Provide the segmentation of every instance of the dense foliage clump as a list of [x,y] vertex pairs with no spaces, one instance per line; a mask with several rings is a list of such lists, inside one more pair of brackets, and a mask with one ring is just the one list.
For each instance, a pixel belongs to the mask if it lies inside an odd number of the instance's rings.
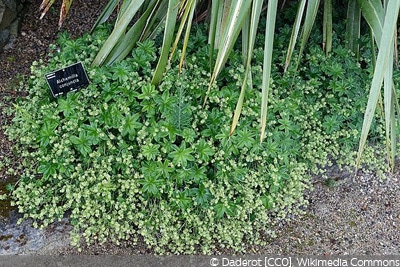
[[[55,50],[48,63],[37,62],[32,65],[32,76],[22,89],[28,91],[28,96],[18,102],[13,110],[14,122],[7,130],[9,136],[16,144],[16,150],[23,158],[19,169],[20,179],[11,196],[25,218],[31,218],[42,225],[47,225],[69,213],[70,220],[74,228],[72,241],[77,245],[82,237],[88,242],[111,240],[117,242],[128,239],[135,242],[140,237],[158,253],[209,253],[217,247],[227,247],[241,252],[248,245],[262,242],[262,235],[273,234],[271,226],[276,222],[298,213],[306,203],[304,196],[305,190],[310,188],[310,174],[322,173],[325,166],[333,164],[354,166],[354,157],[365,104],[370,71],[361,68],[348,51],[340,46],[328,57],[316,46],[312,47],[298,73],[290,72],[284,77],[281,72],[284,38],[277,41],[276,58],[269,113],[266,142],[259,142],[259,122],[262,49],[256,48],[252,76],[253,89],[248,89],[239,126],[233,136],[229,135],[231,119],[240,89],[243,70],[242,60],[238,52],[232,53],[229,63],[208,95],[208,101],[203,105],[209,81],[209,48],[203,45],[205,37],[200,30],[189,46],[185,67],[180,74],[177,67],[169,68],[160,86],[155,88],[150,82],[157,56],[154,43],[146,40],[125,60],[110,66],[90,67],[91,61],[108,34],[105,28],[76,40],[69,40],[67,35],[59,38],[60,53]],[[82,61],[86,66],[91,84],[86,88],[55,99],[50,94],[44,74],[77,61]],[[369,150],[364,159],[367,164],[382,163],[375,159],[376,151]],[[375,129],[376,145],[382,138],[381,125],[377,123]],[[346,75],[350,69],[353,75]]]

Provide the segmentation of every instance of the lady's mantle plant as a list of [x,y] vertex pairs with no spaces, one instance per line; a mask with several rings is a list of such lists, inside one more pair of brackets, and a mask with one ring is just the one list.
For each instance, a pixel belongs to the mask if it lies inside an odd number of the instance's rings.
[[[229,129],[243,70],[239,53],[234,53],[219,82],[210,93],[208,102],[202,107],[208,82],[208,47],[195,45],[203,37],[201,31],[192,41],[184,70],[179,75],[176,68],[169,69],[158,89],[150,84],[151,73],[156,61],[156,50],[153,42],[144,42],[123,62],[109,66],[91,68],[90,63],[105,38],[107,29],[100,29],[93,36],[87,35],[74,41],[62,35],[59,42],[61,52],[51,54],[49,63],[37,62],[32,65],[32,76],[22,90],[28,90],[28,96],[20,100],[13,109],[14,121],[7,131],[22,159],[19,170],[14,171],[21,176],[18,185],[12,193],[14,202],[26,218],[33,218],[36,224],[47,225],[68,214],[73,227],[72,240],[77,245],[82,237],[88,242],[111,240],[117,242],[128,239],[135,243],[141,236],[147,245],[159,253],[209,253],[217,247],[242,251],[250,244],[262,243],[262,235],[273,234],[271,226],[276,222],[299,212],[306,203],[303,196],[306,189],[310,188],[310,173],[320,171],[318,167],[350,158],[357,142],[359,125],[362,119],[368,73],[357,66],[344,49],[337,50],[335,55],[326,59],[316,47],[306,60],[311,72],[301,70],[297,76],[289,75],[282,78],[276,69],[269,114],[268,136],[265,142],[259,143],[258,117],[260,93],[254,89],[247,90],[246,102],[240,124],[234,135],[229,136]],[[87,88],[56,99],[52,98],[43,75],[77,61],[85,62],[91,84]],[[260,50],[256,50],[253,78],[254,88],[261,82]],[[358,70],[353,77],[345,77],[342,68]]]

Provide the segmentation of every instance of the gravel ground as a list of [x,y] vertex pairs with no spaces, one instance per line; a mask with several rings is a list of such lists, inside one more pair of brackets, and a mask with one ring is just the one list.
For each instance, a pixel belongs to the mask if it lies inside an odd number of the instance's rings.
[[304,254],[333,255],[337,254],[358,255],[400,255],[400,205],[399,201],[400,193],[399,173],[383,181],[376,177],[368,174],[357,176],[353,181],[349,178],[340,181],[331,188],[321,183],[315,184],[314,191],[310,194],[309,203],[305,216],[298,218],[281,229],[280,235],[265,252]]
[[[361,174],[352,180],[349,176],[338,173],[333,176],[339,177],[334,185],[327,186],[324,181],[315,179],[314,190],[306,194],[310,203],[303,216],[296,217],[290,222],[277,226],[277,237],[269,242],[266,247],[253,247],[248,250],[253,254],[306,254],[333,255],[342,254],[373,255],[400,254],[400,174],[398,171],[383,181],[369,174]],[[11,49],[0,53],[0,111],[11,102],[17,95],[13,87],[28,74],[31,62],[40,58],[45,59],[48,45],[56,39],[59,4],[40,22],[37,9],[41,1],[28,1],[28,6],[24,16],[20,35]],[[26,240],[15,253],[44,254],[146,254],[151,253],[142,243],[133,247],[127,242],[118,246],[114,244],[99,244],[83,248],[82,253],[69,246],[68,234],[70,227],[67,222],[63,221],[48,228],[43,231],[32,236],[40,239],[42,243],[32,248],[28,244],[38,244],[33,240]],[[62,30],[67,30],[74,38],[89,30],[107,0],[75,0]],[[18,160],[10,151],[11,143],[6,140],[3,130],[0,130],[0,159]],[[0,168],[0,180],[12,179],[6,175],[5,170]],[[15,254],[0,245],[0,254]],[[0,230],[3,234],[10,226],[0,224]],[[3,116],[0,121],[0,125],[4,125],[10,119]],[[229,251],[215,251],[215,254],[224,253],[229,253]]]

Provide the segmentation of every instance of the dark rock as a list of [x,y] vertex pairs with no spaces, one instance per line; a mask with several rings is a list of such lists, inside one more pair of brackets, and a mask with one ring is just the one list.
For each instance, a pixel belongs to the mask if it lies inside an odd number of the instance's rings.
[[23,9],[22,7],[21,0],[0,0],[0,51],[9,43],[10,39],[15,39],[18,33],[18,29],[20,21],[19,17]]
[[8,42],[10,35],[10,33],[8,29],[4,29],[0,31],[0,49],[5,46]]
[[14,20],[16,18],[18,13],[17,6],[18,5],[17,0],[0,0],[0,30],[2,30],[8,27]]
[[19,219],[23,217],[22,214],[18,213],[18,211],[17,210],[13,210],[11,211],[10,211],[9,215],[9,219],[8,224],[11,225],[16,225]]
[[4,218],[0,217],[0,233],[3,233],[5,231],[6,227],[7,223],[6,225],[6,220]]

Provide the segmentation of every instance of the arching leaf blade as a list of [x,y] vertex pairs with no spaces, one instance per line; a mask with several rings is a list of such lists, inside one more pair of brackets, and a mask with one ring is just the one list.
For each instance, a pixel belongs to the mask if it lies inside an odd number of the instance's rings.
[[258,26],[263,2],[262,0],[254,0],[252,6],[251,15],[246,18],[242,32],[243,52],[245,56],[244,62],[246,67],[245,72],[245,76],[241,87],[241,91],[237,102],[232,122],[230,131],[230,135],[232,135],[236,128],[238,124],[240,117],[243,105],[245,93],[247,87],[252,87],[251,82],[251,63]]
[[270,80],[272,65],[272,61],[273,43],[275,34],[275,26],[277,11],[278,4],[278,0],[270,0],[268,3],[267,17],[266,28],[265,41],[264,54],[263,69],[262,92],[261,112],[260,135],[260,143],[264,140],[266,128],[267,112],[270,84]]
[[372,31],[376,41],[379,46],[381,39],[384,21],[384,17],[385,15],[384,10],[382,4],[380,0],[372,0],[368,1],[362,0],[358,0],[358,3],[361,9],[364,18],[370,27]]
[[387,68],[393,68],[388,64],[391,62],[390,57],[392,55],[394,32],[399,12],[400,2],[396,0],[389,0],[384,21],[381,41],[379,47],[376,65],[380,68],[375,68],[370,90],[367,106],[364,114],[364,118],[359,145],[356,167],[358,169],[360,165],[361,157],[363,153],[376,108],[379,97],[382,84]]
[[109,0],[106,5],[103,9],[102,13],[100,15],[97,19],[90,32],[92,33],[96,27],[102,24],[109,19],[109,18],[117,6],[120,0]]
[[140,39],[140,38],[155,7],[157,7],[156,3],[159,1],[153,0],[147,8],[146,10],[141,16],[129,30],[121,39],[112,50],[104,62],[104,64],[109,65],[116,62],[123,60],[131,52],[133,48]]
[[195,1],[192,1],[192,5],[190,9],[189,19],[188,20],[185,33],[183,44],[182,53],[179,66],[179,71],[181,71],[184,61],[188,44],[189,42],[190,33],[193,21],[194,14],[197,3],[197,0],[193,0]]
[[306,0],[301,0],[297,13],[294,25],[293,25],[291,37],[289,42],[288,49],[285,62],[284,71],[285,72],[286,72],[288,67],[290,64],[291,59],[297,40],[300,29],[301,24],[304,13],[305,8]]
[[305,19],[302,31],[299,55],[297,62],[296,67],[296,70],[300,62],[303,52],[308,40],[311,33],[311,31],[314,25],[315,20],[319,6],[320,0],[309,0],[307,3],[307,7],[306,12]]
[[154,85],[158,85],[162,78],[168,61],[168,57],[172,42],[174,37],[174,33],[179,7],[179,0],[169,0],[167,12],[166,23],[164,31],[164,35],[161,53],[156,69],[151,82]]
[[136,13],[144,2],[144,0],[139,0],[135,1],[131,1],[124,14],[119,20],[116,24],[112,32],[109,37],[103,45],[93,62],[92,65],[97,66],[102,65],[109,54],[115,46],[120,40],[122,36],[123,36],[128,25],[131,21]]
[[359,45],[358,41],[360,37],[361,17],[361,9],[359,5],[358,4],[357,0],[349,0],[347,11],[346,34],[345,36],[346,40],[346,46],[352,51],[356,54],[357,58],[359,57]]
[[333,33],[332,18],[332,0],[325,0],[324,3],[324,13],[323,18],[324,16],[323,23],[323,48],[327,55],[332,49],[332,37]]
[[[218,51],[214,69],[211,76],[209,87],[207,91],[207,95],[211,89],[212,85],[221,71],[229,56],[240,32],[245,19],[248,14],[251,3],[251,1],[240,0],[236,1],[233,1],[230,10],[229,15],[225,27],[221,30],[223,33],[221,41],[218,46]],[[207,96],[205,97],[204,104],[207,100]]]

